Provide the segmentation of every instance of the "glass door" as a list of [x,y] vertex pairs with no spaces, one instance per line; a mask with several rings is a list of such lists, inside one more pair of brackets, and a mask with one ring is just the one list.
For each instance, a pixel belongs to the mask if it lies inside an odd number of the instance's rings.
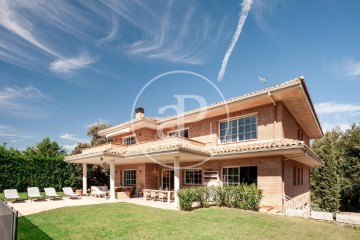
[[162,171],[162,182],[161,186],[163,190],[167,189],[170,190],[174,190],[174,170],[166,170],[166,172]]

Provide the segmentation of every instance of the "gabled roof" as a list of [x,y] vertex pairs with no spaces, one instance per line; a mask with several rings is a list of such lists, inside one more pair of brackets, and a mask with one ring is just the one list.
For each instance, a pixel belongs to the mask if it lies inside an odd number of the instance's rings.
[[[142,124],[145,127],[156,129],[159,124],[167,123],[167,125],[173,121],[175,126],[177,119],[181,118],[192,123],[191,118],[200,113],[206,111],[206,116],[203,118],[208,118],[220,115],[225,115],[228,111],[231,112],[242,110],[248,108],[269,104],[275,104],[278,102],[283,102],[286,107],[298,122],[310,138],[319,138],[323,136],[323,132],[317,116],[305,82],[304,77],[299,77],[275,86],[261,90],[215,103],[195,109],[179,114],[161,118],[151,118],[145,117],[141,119],[134,119],[106,129],[99,131],[99,134],[103,136],[109,137],[121,132],[122,130]],[[146,126],[143,124],[149,124]]]

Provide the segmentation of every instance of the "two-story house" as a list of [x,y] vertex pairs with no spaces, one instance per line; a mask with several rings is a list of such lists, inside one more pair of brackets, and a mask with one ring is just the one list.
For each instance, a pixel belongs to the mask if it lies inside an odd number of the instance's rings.
[[[85,150],[80,154],[68,157],[64,161],[83,164],[83,188],[87,190],[87,164],[108,164],[110,168],[110,200],[115,198],[115,185],[133,186],[136,192],[145,189],[153,189],[166,188],[176,190],[189,186],[210,185],[236,185],[242,183],[255,183],[263,192],[262,206],[271,206],[282,210],[285,195],[304,203],[310,202],[310,168],[319,166],[323,163],[309,147],[310,139],[322,138],[323,133],[308,91],[303,76],[276,86],[213,104],[178,115],[164,118],[150,118],[145,116],[142,108],[136,109],[136,116],[133,120],[111,127],[98,133],[113,142]],[[175,195],[175,202],[178,203],[178,199]]]

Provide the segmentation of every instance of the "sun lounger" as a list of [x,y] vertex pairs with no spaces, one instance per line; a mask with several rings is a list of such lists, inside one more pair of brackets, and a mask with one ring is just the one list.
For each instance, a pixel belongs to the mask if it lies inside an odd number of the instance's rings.
[[4,192],[4,198],[5,202],[7,200],[22,200],[19,195],[17,191],[17,189],[5,189]]
[[38,199],[36,200],[43,199],[45,198],[41,195],[38,187],[29,187],[27,188],[28,198],[30,198],[30,199],[32,203],[32,199]]
[[52,198],[53,200],[57,198],[60,198],[61,200],[62,196],[58,195],[55,190],[55,188],[44,188],[45,193],[46,197],[48,197],[50,200],[50,202]]
[[72,189],[71,187],[64,187],[63,189],[62,187],[64,195],[69,197],[70,198],[79,198],[79,195],[75,194]]

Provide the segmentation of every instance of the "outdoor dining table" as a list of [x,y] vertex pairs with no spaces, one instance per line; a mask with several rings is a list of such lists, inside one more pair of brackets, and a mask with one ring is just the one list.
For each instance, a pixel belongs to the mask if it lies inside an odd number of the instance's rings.
[[147,192],[151,192],[160,193],[160,192],[168,194],[167,195],[167,202],[170,203],[171,199],[171,194],[176,192],[168,190],[162,190],[148,189],[144,189],[144,192],[149,191]]

